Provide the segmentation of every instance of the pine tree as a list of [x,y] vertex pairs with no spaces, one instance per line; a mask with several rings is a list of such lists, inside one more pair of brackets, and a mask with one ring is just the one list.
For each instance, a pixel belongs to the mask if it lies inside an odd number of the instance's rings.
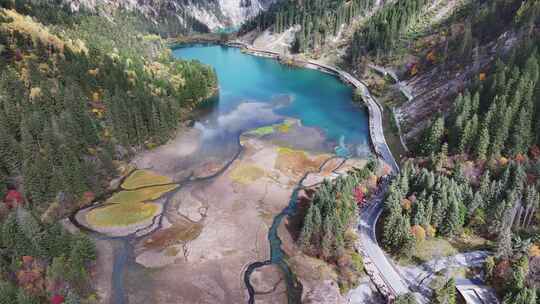
[[415,205],[415,211],[413,219],[413,225],[425,225],[427,221],[426,220],[425,210],[424,203],[423,201],[418,201]]
[[486,280],[489,281],[492,279],[496,264],[493,256],[488,256],[485,261],[484,265],[484,269],[486,277]]
[[313,228],[312,239],[317,247],[320,247],[320,244],[323,233],[322,228],[323,230],[322,219],[322,218],[318,205],[312,205],[311,208],[314,208],[313,216],[312,220],[313,224]]
[[519,153],[525,153],[528,147],[531,140],[531,125],[532,121],[530,116],[526,107],[523,107],[520,112],[518,120],[512,133],[511,138],[510,152],[513,156]]
[[434,204],[432,196],[429,196],[427,200],[426,206],[425,217],[425,224],[426,226],[431,224],[432,222],[433,210],[433,206]]
[[455,282],[454,278],[450,278],[442,287],[435,290],[433,298],[431,302],[433,304],[455,304],[456,302],[456,291]]
[[303,224],[302,229],[299,240],[300,245],[304,251],[311,247],[311,240],[313,232],[313,227],[314,207],[312,206],[311,205],[304,219],[304,223]]
[[39,304],[39,300],[33,296],[29,294],[23,289],[21,287],[18,292],[16,298],[16,304]]
[[13,304],[13,300],[16,299],[17,295],[17,288],[12,284],[8,282],[2,281],[0,281],[0,304]]
[[515,292],[519,292],[521,290],[525,288],[526,278],[527,274],[529,271],[529,265],[527,257],[523,257],[513,265],[512,277],[508,284],[507,288]]
[[489,129],[485,126],[481,129],[478,142],[476,146],[475,152],[475,156],[479,159],[481,160],[485,160],[487,156],[487,152],[488,150],[490,137],[489,133]]
[[444,118],[440,115],[433,123],[431,127],[427,130],[423,146],[423,154],[428,155],[432,153],[438,153],[440,149],[442,140],[444,133]]
[[72,290],[70,290],[67,294],[65,301],[65,304],[81,304],[81,300],[79,296]]
[[440,171],[445,167],[448,161],[448,144],[446,143],[445,142],[442,146],[442,147],[436,158],[436,163],[434,164],[435,170]]
[[384,224],[383,233],[383,242],[384,246],[394,252],[396,248],[398,248],[401,236],[400,237],[400,232],[399,228],[401,215],[399,214],[391,214],[386,217]]
[[459,201],[455,197],[454,195],[450,195],[449,205],[442,223],[441,230],[442,233],[447,236],[453,236],[458,230],[461,226],[460,215]]
[[512,256],[511,229],[511,227],[507,227],[500,232],[497,240],[496,255],[499,258],[506,259]]
[[323,238],[321,244],[321,254],[325,260],[329,259],[332,256],[333,250],[332,246],[334,242],[334,238],[332,224],[330,217],[326,217],[324,220],[323,225]]

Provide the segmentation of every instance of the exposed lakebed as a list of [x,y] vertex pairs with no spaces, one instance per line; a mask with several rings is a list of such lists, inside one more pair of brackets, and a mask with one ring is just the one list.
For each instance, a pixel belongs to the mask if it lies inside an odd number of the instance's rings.
[[[80,223],[105,235],[122,238],[127,244],[117,253],[113,276],[113,303],[245,303],[257,293],[257,303],[285,303],[294,299],[294,281],[282,257],[277,229],[282,217],[294,212],[296,192],[304,181],[312,184],[345,172],[348,167],[361,166],[370,153],[367,111],[352,101],[352,90],[334,77],[314,70],[291,68],[272,60],[243,54],[239,49],[219,46],[195,45],[174,49],[177,58],[198,60],[214,67],[218,75],[221,93],[201,111],[192,127],[179,129],[177,137],[164,146],[138,154],[132,162],[140,171],[123,182],[123,191],[108,199],[117,202],[117,206],[96,206],[80,213]],[[117,227],[112,219],[123,211],[145,212],[140,223],[136,215],[119,221]],[[248,268],[256,273],[253,279],[243,275]],[[142,194],[132,202],[124,202],[132,194]]]

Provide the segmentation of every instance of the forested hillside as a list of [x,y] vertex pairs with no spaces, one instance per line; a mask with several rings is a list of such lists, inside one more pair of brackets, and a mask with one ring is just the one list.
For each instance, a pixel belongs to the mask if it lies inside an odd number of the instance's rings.
[[168,140],[183,118],[216,90],[218,81],[212,68],[199,63],[175,60],[153,26],[139,14],[121,11],[112,12],[113,21],[87,11],[72,13],[61,2],[1,1],[0,13],[0,195],[5,201],[0,207],[1,228],[0,303],[64,303],[96,303],[97,299],[88,283],[89,270],[95,257],[94,244],[82,236],[74,236],[64,231],[56,221],[107,191],[110,180],[119,174],[123,165],[136,150],[151,148]]
[[295,40],[292,47],[292,52],[299,53],[320,48],[329,43],[328,38],[337,36],[339,32],[351,25],[355,18],[366,14],[369,9],[374,5],[375,0],[333,1],[317,1],[313,0],[307,1],[288,0],[280,2],[273,6],[267,11],[263,12],[248,22],[244,23],[240,31],[241,34],[254,29],[263,30],[270,29],[275,33],[280,33],[294,26],[299,26],[300,30],[296,32]]
[[358,206],[364,202],[365,197],[371,195],[376,188],[378,179],[375,173],[377,169],[377,163],[373,160],[363,168],[350,171],[348,175],[340,177],[331,182],[326,180],[315,189],[309,204],[298,240],[298,244],[306,254],[320,258],[329,263],[336,265],[339,275],[338,282],[341,292],[344,293],[358,285],[360,276],[362,275],[363,267],[362,257],[354,249],[354,231],[352,230],[356,223],[356,216],[358,212]]
[[[388,2],[364,22],[356,25],[347,53],[342,59],[341,66],[366,80],[386,109],[404,107],[401,115],[410,120],[402,127],[408,131],[421,125],[428,126],[414,138],[408,138],[409,154],[401,159],[402,171],[392,180],[384,202],[384,212],[380,222],[379,242],[400,263],[419,265],[447,255],[481,249],[489,252],[483,271],[467,269],[466,277],[483,278],[507,304],[537,302],[540,278],[536,269],[540,262],[540,248],[538,208],[540,204],[540,125],[539,48],[540,2],[515,0],[475,1],[398,1]],[[272,28],[276,33],[294,25],[302,25],[298,41],[308,41],[305,47],[295,49],[309,56],[309,50],[317,44],[323,31],[306,31],[311,23],[299,22],[293,2],[276,8],[246,27]],[[447,280],[454,275],[443,271],[429,288],[432,303],[456,303],[456,280]],[[371,71],[375,65],[386,67],[406,81],[398,85],[380,71]],[[303,228],[321,225],[318,212],[308,212]],[[404,98],[400,89],[407,80],[411,80],[411,95]],[[340,9],[325,5],[323,16],[339,15]],[[325,184],[319,191],[323,194],[333,187],[340,187],[342,180],[337,180],[330,186]],[[414,299],[403,297],[403,303],[414,303]],[[303,16],[309,5],[300,5]],[[333,238],[338,244],[345,233]],[[335,27],[329,26],[329,35],[335,34]],[[305,237],[298,239],[305,249]],[[316,207],[317,199],[313,199],[312,209]],[[398,92],[385,95],[385,90]],[[324,231],[324,227],[309,230]],[[414,89],[421,91],[415,95]]]
[[118,13],[116,25],[96,15],[72,15],[50,6],[47,14],[43,9],[36,18],[47,18],[50,27],[43,26],[38,19],[32,19],[13,10],[2,9],[0,13],[1,89],[0,97],[1,147],[1,175],[10,178],[13,184],[20,184],[31,207],[43,211],[54,201],[58,202],[57,194],[62,193],[62,199],[76,203],[84,192],[98,194],[104,190],[104,184],[115,172],[113,160],[125,158],[131,147],[151,146],[167,139],[179,122],[182,111],[189,110],[212,93],[216,86],[215,75],[211,69],[198,63],[173,60],[167,48],[163,47],[159,37],[138,30],[137,17]]

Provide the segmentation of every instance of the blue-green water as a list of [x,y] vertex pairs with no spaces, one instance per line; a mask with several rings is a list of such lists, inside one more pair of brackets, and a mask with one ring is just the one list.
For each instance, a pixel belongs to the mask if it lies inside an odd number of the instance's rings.
[[[226,158],[239,150],[238,140],[239,135],[247,130],[283,121],[287,117],[299,119],[304,126],[318,129],[322,135],[322,143],[305,137],[315,136],[302,134],[294,139],[294,144],[309,149],[335,153],[341,156],[365,156],[370,153],[368,142],[368,117],[364,108],[352,102],[352,90],[333,76],[313,70],[287,67],[272,59],[261,58],[245,54],[238,49],[212,45],[196,45],[174,49],[174,55],[179,58],[197,60],[213,66],[218,74],[220,89],[219,100],[208,109],[199,117],[195,127],[201,130],[203,135],[202,147],[196,154],[190,157],[198,161],[217,156]],[[285,274],[289,304],[300,303],[302,288],[288,266],[277,231],[282,218],[296,213],[297,196],[302,181],[293,192],[287,207],[275,217],[268,234],[272,258],[266,261],[257,261],[249,265],[243,277],[249,294],[249,304],[254,303],[255,299],[254,290],[250,282],[250,276],[255,269],[270,264],[277,264]]]
[[303,125],[320,129],[326,135],[327,141],[326,150],[333,151],[340,145],[345,145],[353,156],[368,152],[368,117],[364,108],[352,102],[352,89],[339,81],[336,77],[313,70],[285,66],[272,59],[257,57],[242,53],[239,49],[215,45],[195,45],[175,49],[174,54],[177,58],[198,60],[214,67],[218,75],[220,88],[219,102],[206,117],[201,118],[202,125],[212,125],[221,131],[226,130],[231,136],[246,129],[281,121],[285,116],[300,119]]

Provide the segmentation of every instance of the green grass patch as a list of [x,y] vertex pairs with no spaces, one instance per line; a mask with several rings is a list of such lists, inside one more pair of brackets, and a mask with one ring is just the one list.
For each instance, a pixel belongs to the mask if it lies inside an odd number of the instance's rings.
[[103,228],[120,227],[135,224],[144,221],[157,215],[159,208],[157,204],[143,202],[156,200],[164,194],[175,189],[179,185],[164,185],[135,190],[127,190],[116,193],[106,201],[106,205],[88,212],[86,219],[91,226]]
[[92,210],[86,215],[86,219],[89,224],[95,227],[103,228],[107,228],[132,225],[152,218],[158,213],[159,209],[158,205],[151,203],[135,203],[133,204],[116,204]]
[[152,187],[136,190],[127,191],[123,191],[116,193],[110,198],[106,201],[108,203],[131,204],[140,202],[156,200],[164,194],[177,188],[177,185],[165,185],[159,186]]
[[444,239],[436,238],[433,239],[425,240],[417,244],[415,253],[412,257],[423,263],[427,262],[435,258],[445,257],[457,254],[458,250],[452,246],[450,242]]
[[276,132],[284,133],[288,133],[293,125],[293,121],[287,120],[286,119],[283,123],[269,126],[264,126],[250,131],[247,133],[252,134],[258,136],[263,136],[275,133]]
[[293,124],[292,122],[287,120],[281,124],[274,126],[274,129],[278,131],[279,132],[283,133],[287,133],[289,132],[291,127]]
[[251,131],[249,133],[259,136],[263,136],[266,135],[271,134],[275,131],[274,130],[273,126],[264,126]]
[[250,164],[240,164],[232,170],[230,175],[233,181],[243,184],[249,184],[264,176],[266,171],[254,165]]
[[414,254],[409,258],[403,257],[398,260],[399,264],[404,265],[414,264],[419,265],[425,263],[434,259],[451,256],[457,254],[459,251],[448,241],[444,239],[438,238],[433,238],[417,243]]
[[459,237],[452,239],[451,242],[454,248],[455,248],[460,252],[464,252],[480,250],[492,250],[493,244],[488,240],[478,235],[471,233],[465,233]]
[[147,186],[157,185],[161,185],[169,183],[172,183],[172,179],[168,177],[157,174],[149,170],[137,170],[130,175],[124,182],[122,185],[122,188],[127,190],[134,189]]

